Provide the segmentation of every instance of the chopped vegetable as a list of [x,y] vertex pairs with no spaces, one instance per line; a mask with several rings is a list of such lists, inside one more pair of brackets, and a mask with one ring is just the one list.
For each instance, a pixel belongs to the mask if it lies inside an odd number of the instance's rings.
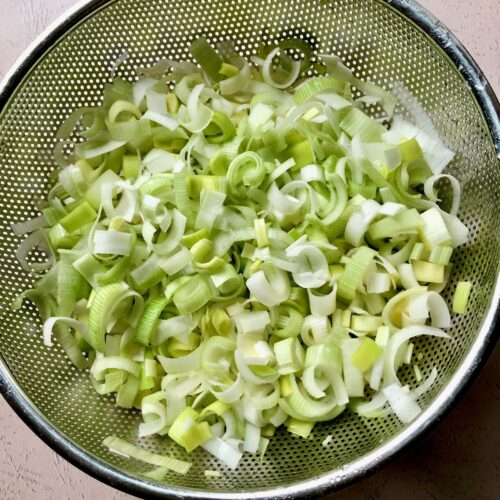
[[455,293],[453,300],[452,310],[456,313],[465,314],[467,307],[471,290],[472,290],[472,283],[465,281],[458,283],[456,288]]
[[210,478],[219,478],[221,475],[220,471],[212,470],[205,470],[204,473],[205,477]]
[[[367,419],[392,412],[406,424],[420,414],[418,399],[436,381],[436,370],[424,382],[418,365],[413,365],[418,385],[414,390],[402,385],[397,373],[401,363],[412,363],[413,337],[425,335],[446,339],[451,320],[448,305],[439,293],[447,285],[454,248],[466,242],[468,230],[457,217],[461,191],[457,179],[441,172],[453,158],[417,100],[399,83],[392,94],[358,78],[335,56],[314,56],[312,46],[300,39],[287,39],[263,49],[249,63],[228,42],[215,49],[202,37],[190,45],[196,64],[175,62],[147,71],[133,84],[118,79],[107,88],[103,105],[75,111],[59,129],[57,138],[65,140],[78,132],[84,140],[77,142],[70,164],[60,169],[41,216],[12,226],[16,235],[28,234],[16,254],[26,272],[39,273],[37,283],[14,302],[17,309],[25,297],[37,306],[44,322],[43,341],[49,347],[59,343],[78,369],[90,368],[91,383],[99,394],[116,393],[116,405],[142,411],[138,436],[164,435],[189,452],[201,447],[230,469],[235,469],[246,452],[262,458],[277,428],[283,425],[294,435],[309,438],[316,422],[332,420],[348,407]],[[171,471],[185,475],[191,464],[149,452],[112,435],[103,442],[109,451],[156,466],[144,476],[159,481]],[[440,207],[435,186],[440,179],[450,183],[454,196],[449,214]],[[472,284],[459,282],[453,302],[453,312],[465,313]],[[366,104],[379,103],[392,121],[373,119]],[[399,99],[415,123],[411,123],[393,114]],[[46,262],[32,262],[28,257],[35,247],[47,254]],[[365,95],[354,102],[351,84]],[[364,400],[367,384],[375,394],[369,402]],[[220,471],[205,470],[205,477],[220,478]],[[306,77],[323,64],[322,76]],[[59,160],[64,143],[60,143],[55,153]],[[327,447],[334,437],[328,435],[322,443]]]

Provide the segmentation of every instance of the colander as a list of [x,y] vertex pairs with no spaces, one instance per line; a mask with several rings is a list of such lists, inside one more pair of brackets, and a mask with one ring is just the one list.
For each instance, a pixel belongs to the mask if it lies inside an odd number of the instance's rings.
[[[500,299],[499,268],[500,245],[498,231],[500,171],[499,167],[500,129],[497,101],[480,70],[453,35],[418,4],[408,0],[94,0],[82,2],[38,39],[8,76],[0,90],[0,293],[1,301],[0,336],[0,385],[5,398],[36,433],[74,464],[107,483],[137,495],[188,498],[284,498],[318,496],[366,476],[417,439],[443,417],[477,373],[497,337],[493,329]],[[467,315],[453,317],[452,342],[422,340],[415,348],[424,355],[419,364],[425,377],[436,365],[441,377],[423,400],[424,412],[407,427],[392,417],[368,420],[347,412],[333,422],[316,425],[312,439],[303,440],[281,431],[273,438],[263,461],[247,455],[235,472],[227,471],[203,451],[188,456],[167,438],[137,438],[138,412],[115,407],[112,398],[98,396],[90,385],[88,374],[74,369],[58,346],[48,349],[42,344],[40,320],[30,303],[15,313],[9,307],[13,299],[33,281],[23,272],[14,255],[20,240],[10,231],[10,224],[36,216],[34,205],[48,190],[50,173],[57,167],[51,158],[57,127],[74,108],[98,105],[116,59],[125,53],[129,56],[115,73],[128,80],[135,79],[134,67],[150,65],[161,58],[190,59],[189,42],[203,33],[211,43],[230,38],[246,58],[257,52],[258,44],[292,36],[307,39],[318,51],[338,54],[358,76],[388,87],[392,81],[402,81],[424,105],[448,146],[459,154],[448,170],[460,180],[464,196],[460,216],[471,231],[470,243],[456,252],[453,271],[445,296],[449,301],[458,280],[471,280],[474,285]],[[101,442],[112,433],[153,450],[194,462],[188,476],[170,474],[160,483],[142,477],[148,466],[108,453]],[[205,478],[204,469],[222,470],[220,478]],[[404,383],[415,384],[410,369],[400,374]],[[328,434],[334,436],[328,448],[320,445]]]

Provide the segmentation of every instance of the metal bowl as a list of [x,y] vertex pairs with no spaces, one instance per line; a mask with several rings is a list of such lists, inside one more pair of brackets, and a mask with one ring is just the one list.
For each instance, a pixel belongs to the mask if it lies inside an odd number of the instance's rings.
[[[417,4],[408,0],[250,0],[246,2],[223,0],[90,0],[81,3],[44,33],[21,58],[0,89],[0,299],[2,305],[0,327],[0,385],[5,398],[36,433],[72,463],[109,484],[138,495],[186,498],[287,498],[322,494],[346,485],[374,471],[425,433],[448,412],[484,363],[495,340],[494,325],[500,298],[498,267],[500,252],[498,235],[500,126],[497,100],[479,68],[447,29]],[[10,224],[35,216],[34,200],[45,195],[49,174],[56,168],[51,158],[57,126],[76,107],[98,104],[114,62],[125,50],[129,57],[116,73],[128,80],[135,79],[134,67],[151,64],[162,57],[189,59],[189,41],[203,32],[211,42],[231,38],[245,57],[255,53],[260,41],[272,41],[281,36],[300,36],[315,44],[318,50],[338,54],[358,75],[386,86],[399,79],[416,95],[433,118],[446,143],[459,154],[449,169],[459,180],[464,193],[460,215],[471,231],[471,243],[458,250],[446,296],[449,300],[459,279],[474,282],[468,315],[453,317],[452,342],[424,340],[415,346],[424,356],[419,363],[424,376],[436,365],[441,377],[423,401],[425,411],[407,427],[392,417],[367,420],[348,413],[330,423],[318,425],[311,440],[299,440],[283,431],[273,438],[263,463],[248,455],[236,472],[224,471],[219,479],[205,478],[203,470],[221,467],[202,450],[188,458],[195,463],[188,476],[169,475],[163,482],[153,482],[141,476],[145,466],[108,453],[101,444],[104,436],[115,434],[185,460],[186,455],[166,438],[137,439],[138,412],[116,408],[111,398],[98,397],[89,383],[88,373],[77,372],[57,346],[48,349],[42,345],[39,318],[29,303],[15,313],[9,307],[15,296],[32,283],[32,278],[22,271],[13,254],[20,240],[11,233]],[[413,372],[403,370],[402,381],[414,385]],[[320,444],[327,435],[334,435],[330,447]]]

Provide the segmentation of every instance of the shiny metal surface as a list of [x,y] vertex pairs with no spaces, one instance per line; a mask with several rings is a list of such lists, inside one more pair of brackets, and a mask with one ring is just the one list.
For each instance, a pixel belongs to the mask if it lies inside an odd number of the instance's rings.
[[[143,495],[207,498],[260,498],[317,495],[329,489],[341,487],[374,470],[440,420],[484,361],[494,340],[493,326],[500,297],[498,266],[500,252],[496,216],[499,211],[499,164],[495,146],[500,149],[499,107],[484,77],[451,34],[412,1],[314,0],[231,2],[222,0],[170,1],[99,0],[84,2],[46,32],[24,56],[0,88],[0,193],[1,197],[0,242],[0,298],[2,306],[0,326],[0,385],[6,398],[34,430],[72,462],[115,486]],[[189,457],[196,464],[186,477],[170,475],[164,483],[151,483],[139,475],[148,468],[106,453],[100,442],[111,432],[136,441],[137,414],[116,408],[111,401],[95,395],[85,375],[73,369],[56,346],[49,350],[42,345],[39,322],[33,309],[27,305],[17,314],[8,309],[11,300],[31,282],[15,261],[14,252],[20,240],[9,231],[9,224],[33,216],[32,200],[45,193],[48,175],[56,166],[49,160],[58,123],[75,107],[98,103],[113,61],[126,49],[130,57],[117,73],[132,80],[134,66],[151,64],[160,57],[187,58],[190,39],[203,32],[211,42],[231,37],[243,55],[253,54],[260,40],[271,40],[283,33],[315,38],[319,50],[336,52],[361,76],[386,85],[400,79],[414,92],[433,117],[446,142],[460,154],[451,168],[462,184],[464,195],[461,215],[471,230],[471,244],[457,252],[452,280],[446,294],[449,299],[458,280],[469,279],[475,283],[469,315],[454,318],[452,343],[423,341],[417,346],[424,356],[421,366],[424,375],[436,364],[441,374],[440,382],[427,397],[425,412],[405,429],[393,418],[367,421],[348,414],[315,430],[312,440],[302,441],[282,433],[273,439],[263,464],[249,457],[235,473],[224,472],[221,478],[206,480],[202,470],[219,468],[213,459],[202,453]],[[142,444],[186,458],[169,440],[147,439]],[[320,445],[327,434],[335,436],[329,449]],[[402,377],[411,385],[415,382],[409,369]]]

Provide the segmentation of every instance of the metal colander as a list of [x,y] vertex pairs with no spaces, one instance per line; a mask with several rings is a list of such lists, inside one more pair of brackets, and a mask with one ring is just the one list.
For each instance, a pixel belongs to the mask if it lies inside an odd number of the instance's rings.
[[[1,304],[0,337],[0,383],[6,398],[36,432],[76,465],[111,484],[139,495],[216,498],[254,498],[317,495],[346,484],[375,469],[440,419],[483,362],[494,339],[493,324],[499,300],[498,267],[500,250],[498,231],[500,168],[495,146],[500,147],[499,107],[483,75],[453,36],[418,5],[408,0],[115,0],[85,1],[43,35],[6,79],[0,97],[0,289]],[[35,216],[34,203],[47,193],[49,174],[57,168],[51,157],[58,125],[74,108],[98,105],[115,60],[126,51],[128,58],[116,74],[130,81],[136,79],[134,67],[154,64],[159,58],[190,59],[189,44],[201,33],[212,43],[231,38],[242,55],[250,57],[262,42],[274,42],[286,36],[302,37],[315,45],[318,51],[338,54],[357,76],[387,86],[393,81],[401,81],[415,94],[432,117],[447,145],[459,154],[448,170],[460,180],[464,197],[460,215],[471,231],[471,243],[456,252],[451,280],[444,294],[449,301],[459,280],[471,280],[474,285],[467,315],[453,317],[452,341],[424,339],[415,346],[424,356],[418,363],[425,378],[435,364],[440,372],[439,381],[423,399],[424,413],[406,428],[395,417],[367,420],[346,412],[334,421],[316,426],[311,439],[303,440],[281,431],[272,439],[263,462],[246,455],[236,472],[228,472],[203,450],[188,456],[167,438],[137,439],[138,412],[117,408],[111,397],[99,397],[90,385],[88,374],[75,369],[58,346],[48,349],[42,344],[40,320],[30,303],[17,312],[10,311],[11,300],[32,283],[32,278],[22,271],[14,255],[20,240],[11,233],[10,224]],[[103,438],[113,433],[155,451],[195,462],[187,476],[169,474],[163,482],[152,482],[140,475],[151,467],[108,453],[102,445]],[[403,383],[416,384],[412,370],[402,371]],[[222,470],[221,478],[205,478],[204,469]],[[320,445],[328,434],[334,436],[328,448]]]

